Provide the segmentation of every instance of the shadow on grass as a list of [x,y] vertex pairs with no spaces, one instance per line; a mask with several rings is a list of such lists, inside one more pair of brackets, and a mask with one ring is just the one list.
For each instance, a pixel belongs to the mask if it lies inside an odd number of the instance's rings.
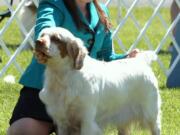
[[158,54],[167,55],[171,54],[169,51],[165,50],[160,50]]
[[[6,46],[8,49],[15,50],[21,45],[19,44],[6,44]],[[33,50],[33,48],[31,47],[25,47],[27,46],[23,47],[26,48],[22,50]],[[1,45],[0,46],[0,50],[2,50]]]
[[160,90],[164,90],[167,89],[166,85],[161,86],[159,88]]
[[[15,50],[19,47],[20,44],[6,44],[6,47],[10,49]],[[1,47],[0,49],[2,49]]]

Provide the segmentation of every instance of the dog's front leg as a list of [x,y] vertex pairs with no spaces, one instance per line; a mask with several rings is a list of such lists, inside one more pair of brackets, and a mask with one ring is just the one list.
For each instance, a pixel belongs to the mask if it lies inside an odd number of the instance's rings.
[[47,100],[48,93],[47,95],[48,90],[44,88],[40,91],[39,96],[40,100],[45,104],[46,104]]
[[59,125],[57,127],[57,135],[68,135],[68,133],[67,129],[62,127]]
[[82,120],[81,131],[81,135],[101,135],[103,134],[101,130],[97,124],[95,120],[96,114],[96,107],[92,106],[87,106],[89,107],[85,107],[83,114]]

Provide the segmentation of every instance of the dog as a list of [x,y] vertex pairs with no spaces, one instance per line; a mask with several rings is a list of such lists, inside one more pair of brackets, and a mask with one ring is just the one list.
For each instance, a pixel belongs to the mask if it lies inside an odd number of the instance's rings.
[[103,129],[110,125],[116,126],[118,131],[118,135],[129,135],[129,126],[134,123],[139,123],[144,128],[148,128],[152,135],[160,135],[161,130],[160,113],[161,102],[157,80],[150,66],[151,61],[155,60],[157,56],[151,51],[145,51],[141,53],[134,58],[130,58],[108,62],[96,60],[90,57],[87,50],[84,46],[82,41],[66,29],[57,27],[53,28],[45,28],[42,32],[41,38],[36,41],[36,52],[41,53],[44,59],[39,60],[46,65],[44,86],[40,92],[39,97],[46,106],[47,111],[57,125],[58,129],[58,134],[69,135],[103,135]]
[[[38,0],[35,0],[35,4],[34,1],[30,0],[27,0],[24,5],[20,10],[17,15],[17,16],[21,22],[27,32],[29,32],[34,25],[35,25],[36,15],[38,3]],[[33,43],[32,45],[29,41],[25,47],[23,48],[26,49],[34,48]],[[21,35],[23,39],[27,36],[25,35],[24,34],[21,30]],[[33,39],[34,32],[33,34],[32,32],[31,37]]]

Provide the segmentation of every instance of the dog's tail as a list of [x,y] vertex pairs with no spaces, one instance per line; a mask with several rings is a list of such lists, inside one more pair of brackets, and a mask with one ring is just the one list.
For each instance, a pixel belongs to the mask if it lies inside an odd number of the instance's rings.
[[158,58],[156,53],[154,52],[156,51],[144,51],[140,53],[137,55],[138,60],[139,59],[144,61],[142,62],[144,62],[149,65],[153,62],[151,61],[156,61],[157,59]]

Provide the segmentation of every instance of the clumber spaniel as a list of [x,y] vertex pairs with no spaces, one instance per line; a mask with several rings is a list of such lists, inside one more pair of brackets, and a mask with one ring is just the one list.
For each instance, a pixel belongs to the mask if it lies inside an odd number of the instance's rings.
[[[18,13],[17,16],[21,22],[27,32],[29,32],[34,25],[35,25],[36,15],[38,3],[38,0],[27,0],[22,7]],[[27,43],[25,47],[23,48],[25,49],[29,49],[33,47],[35,47],[30,44],[31,43]],[[21,29],[21,35],[23,39],[25,39],[26,35],[24,35],[24,34]],[[33,40],[33,37],[34,33],[33,32],[31,36]],[[35,4],[36,2],[36,6]]]
[[158,83],[156,78],[149,65],[155,56],[155,54],[147,51],[141,53],[135,58],[131,58],[109,62],[99,61],[92,58],[87,55],[88,53],[81,40],[73,36],[68,30],[61,28],[45,28],[43,31],[40,39],[36,43],[36,50],[37,54],[41,54],[43,58],[39,56],[39,60],[47,65],[45,72],[45,78],[44,87],[40,94],[40,99],[45,103],[48,112],[58,126],[58,133],[61,135],[73,135],[77,134],[84,135],[102,135],[105,127],[110,124],[116,126],[119,131],[119,135],[128,135],[128,127],[133,123],[138,123],[143,127],[150,129],[152,135],[160,135],[160,97],[158,89]]

